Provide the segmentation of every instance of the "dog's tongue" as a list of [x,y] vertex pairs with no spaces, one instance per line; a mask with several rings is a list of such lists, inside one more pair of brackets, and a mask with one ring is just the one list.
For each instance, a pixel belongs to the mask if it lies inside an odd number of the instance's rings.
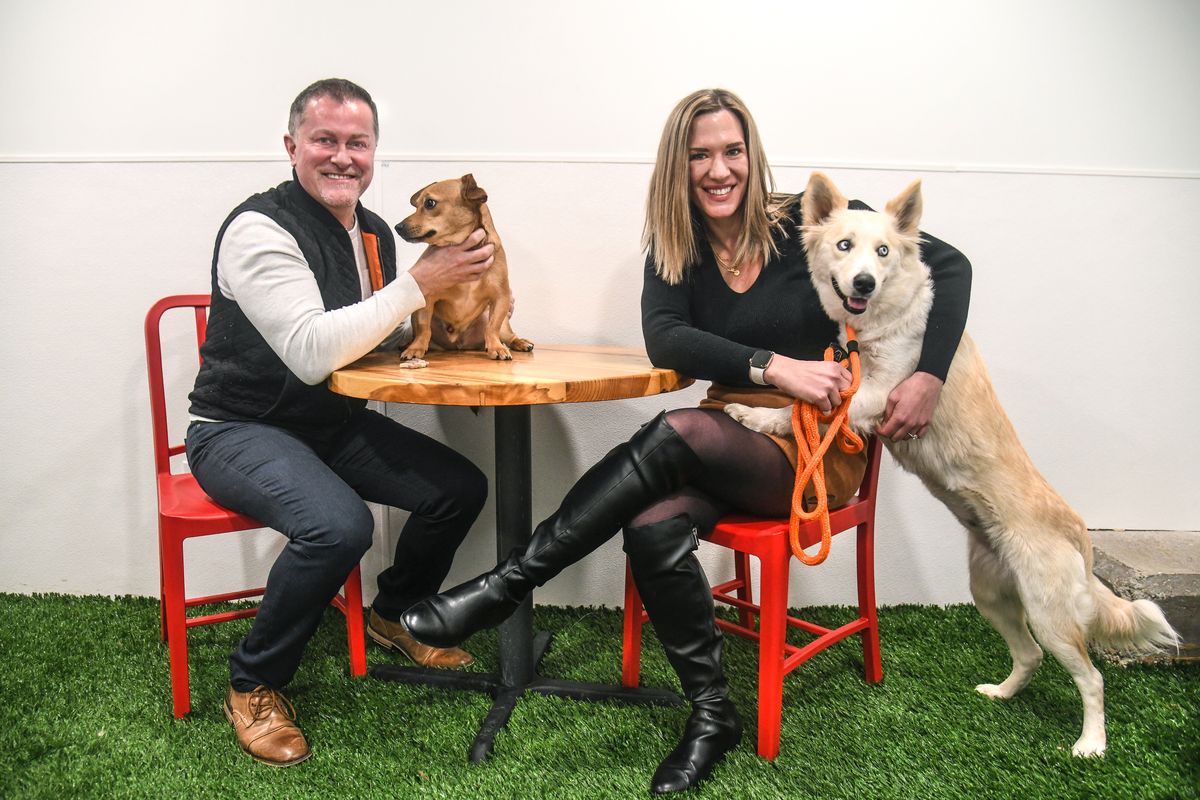
[[852,309],[859,312],[865,311],[868,305],[868,301],[863,298],[851,297],[847,297],[846,300],[847,305]]

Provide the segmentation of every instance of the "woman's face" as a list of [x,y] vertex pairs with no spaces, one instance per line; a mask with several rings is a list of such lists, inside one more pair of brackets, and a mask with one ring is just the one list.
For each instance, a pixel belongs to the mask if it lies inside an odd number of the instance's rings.
[[690,189],[693,201],[708,219],[720,219],[732,217],[741,209],[749,168],[744,133],[740,120],[732,113],[725,109],[697,116],[693,121],[688,142]]

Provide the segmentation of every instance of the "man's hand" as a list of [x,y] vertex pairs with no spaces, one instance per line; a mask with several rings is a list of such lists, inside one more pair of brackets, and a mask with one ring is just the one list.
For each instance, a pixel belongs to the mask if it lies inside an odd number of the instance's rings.
[[766,381],[794,398],[814,404],[821,413],[827,413],[841,402],[840,392],[848,387],[852,380],[851,373],[835,361],[809,361],[793,359],[777,353],[763,374]]
[[924,435],[932,418],[944,382],[929,373],[917,372],[896,386],[888,397],[883,420],[877,430],[879,435],[893,442],[905,441],[912,433],[917,437]]
[[429,246],[409,271],[424,296],[429,297],[460,283],[476,281],[492,266],[495,247],[490,243],[480,245],[486,237],[486,232],[481,228],[476,230],[459,245],[439,247]]

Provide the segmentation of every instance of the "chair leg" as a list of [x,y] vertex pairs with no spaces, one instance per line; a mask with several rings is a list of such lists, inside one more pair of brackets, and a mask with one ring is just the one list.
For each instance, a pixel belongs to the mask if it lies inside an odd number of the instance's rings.
[[173,713],[176,718],[183,718],[190,710],[190,697],[183,559],[183,539],[174,539],[163,543],[161,550],[161,566],[163,585],[165,626],[168,649],[173,702]]
[[344,587],[344,597],[350,665],[350,674],[354,677],[360,677],[366,674],[366,666],[363,609],[360,566],[356,565],[348,577]]
[[788,544],[784,542],[783,547],[760,557],[760,618],[758,704],[758,755],[769,760],[776,759],[780,748],[784,646],[786,637],[789,559]]
[[[747,603],[753,603],[753,589],[751,583],[750,557],[748,553],[738,551],[734,551],[735,577],[740,583],[737,593],[738,598]],[[738,612],[739,624],[748,631],[754,631],[754,614],[750,609],[739,608]]]
[[873,520],[868,520],[857,527],[857,574],[858,598],[860,618],[866,619],[869,625],[861,632],[864,666],[864,678],[867,683],[880,683],[883,678],[874,581]]
[[159,595],[160,603],[160,641],[167,641],[167,625],[166,602],[165,582],[163,562],[163,550],[161,537],[160,533],[159,547],[160,557],[160,591]]
[[631,570],[626,559],[625,588],[623,622],[622,684],[627,687],[637,687],[640,682],[640,659],[643,619],[643,605],[632,576]]

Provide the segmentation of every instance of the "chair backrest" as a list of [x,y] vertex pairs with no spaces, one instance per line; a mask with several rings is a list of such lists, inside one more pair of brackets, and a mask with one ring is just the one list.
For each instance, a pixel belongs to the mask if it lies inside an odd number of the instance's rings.
[[161,322],[165,313],[174,309],[189,309],[194,317],[198,363],[200,359],[199,347],[203,344],[206,332],[208,311],[211,301],[210,295],[206,294],[168,296],[155,303],[148,312],[144,326],[148,374],[155,468],[158,475],[170,474],[170,458],[185,451],[184,443],[172,444],[169,437],[162,350]]
[[867,464],[857,496],[861,500],[868,501],[874,501],[878,484],[878,476],[882,455],[883,446],[882,441],[877,435],[870,435],[864,444],[867,451]]

